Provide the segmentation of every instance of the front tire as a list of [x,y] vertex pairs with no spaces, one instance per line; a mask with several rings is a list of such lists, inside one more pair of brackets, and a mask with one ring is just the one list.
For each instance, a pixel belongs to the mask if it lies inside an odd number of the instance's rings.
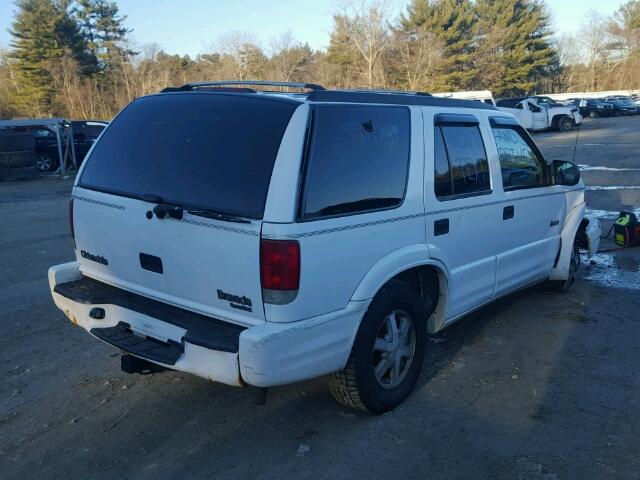
[[398,280],[391,280],[373,299],[363,318],[345,368],[330,377],[330,389],[335,399],[346,406],[378,414],[391,410],[404,400],[411,392],[418,379],[424,358],[427,342],[427,333],[426,324],[429,313],[413,286]]
[[567,116],[563,116],[565,117],[560,118],[557,125],[558,125],[558,130],[561,132],[566,132],[572,130],[574,126],[574,123],[572,119]]
[[591,110],[590,112],[589,110],[589,118],[593,119],[597,117],[598,116],[596,111]]
[[570,262],[568,279],[564,280],[554,280],[548,282],[551,289],[555,291],[564,293],[568,293],[571,289],[578,281],[578,272],[580,264],[580,255],[579,250],[575,245]]

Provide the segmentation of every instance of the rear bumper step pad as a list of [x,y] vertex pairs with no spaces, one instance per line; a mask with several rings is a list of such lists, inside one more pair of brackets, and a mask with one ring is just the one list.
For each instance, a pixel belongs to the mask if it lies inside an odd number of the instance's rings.
[[116,326],[105,328],[94,328],[90,330],[90,333],[102,340],[114,346],[140,357],[153,361],[168,365],[174,365],[177,361],[182,353],[181,345],[173,342],[166,343],[138,336],[132,332],[127,324],[123,322],[119,322]]
[[[81,279],[56,285],[54,292],[72,301],[88,305],[116,305],[182,328],[187,331],[183,341],[209,349],[232,353],[238,352],[240,333],[246,328],[231,323],[193,312],[114,287],[87,277]],[[92,334],[96,330],[109,330],[119,328],[115,326],[108,329],[91,329]],[[106,338],[99,337],[111,344],[115,344]],[[121,347],[126,350],[131,350],[125,347]]]

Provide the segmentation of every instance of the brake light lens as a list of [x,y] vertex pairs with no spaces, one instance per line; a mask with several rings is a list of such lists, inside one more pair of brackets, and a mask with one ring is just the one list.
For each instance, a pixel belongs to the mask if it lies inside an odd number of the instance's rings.
[[74,207],[74,202],[72,197],[69,202],[69,211],[68,209],[69,223],[70,233],[75,246],[75,240],[74,221],[73,217]]
[[298,242],[294,240],[270,240],[262,239],[260,245],[261,281],[264,303],[283,304],[293,301],[297,295],[300,278],[300,247]]

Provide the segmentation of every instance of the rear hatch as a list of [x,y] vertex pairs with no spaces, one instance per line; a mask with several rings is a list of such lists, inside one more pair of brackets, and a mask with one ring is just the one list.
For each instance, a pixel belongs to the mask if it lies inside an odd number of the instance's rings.
[[123,110],[105,131],[91,152],[80,173],[74,190],[73,215],[77,257],[83,274],[118,287],[195,311],[244,324],[264,322],[260,280],[260,235],[265,204],[273,167],[283,135],[298,102],[290,99],[267,97],[263,95],[202,92],[156,94],[136,100]]

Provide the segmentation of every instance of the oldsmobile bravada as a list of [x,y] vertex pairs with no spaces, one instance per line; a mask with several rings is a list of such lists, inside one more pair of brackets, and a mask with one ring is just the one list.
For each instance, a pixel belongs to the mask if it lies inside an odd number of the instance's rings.
[[187,85],[137,99],[121,111],[100,136],[77,175],[69,207],[77,261],[50,268],[49,281],[55,303],[73,323],[124,352],[123,365],[127,371],[142,371],[152,365],[181,371],[230,385],[268,387],[329,375],[332,394],[344,404],[377,413],[392,409],[409,394],[419,377],[429,338],[471,311],[519,289],[547,280],[566,291],[574,283],[582,248],[594,253],[599,241],[599,222],[585,219],[584,189],[577,166],[565,161],[547,162],[515,117],[481,102],[432,97],[428,94],[366,91],[328,91],[318,85],[248,82],[211,82]]

